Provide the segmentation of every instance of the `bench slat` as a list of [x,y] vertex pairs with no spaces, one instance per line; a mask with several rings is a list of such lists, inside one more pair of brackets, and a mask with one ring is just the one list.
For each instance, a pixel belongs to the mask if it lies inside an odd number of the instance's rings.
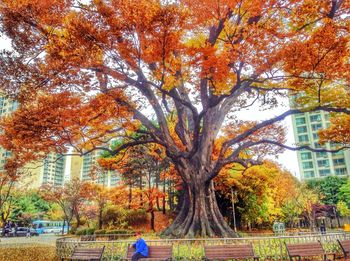
[[248,245],[205,245],[204,247],[206,259],[210,259],[208,260],[215,259],[239,259],[256,258],[251,244],[246,244]]
[[350,240],[337,240],[343,252],[345,260],[347,259],[350,253]]
[[325,251],[322,246],[320,242],[310,242],[312,243],[293,244],[285,243],[289,257],[299,257],[297,256],[303,257],[322,256],[326,255]]
[[[148,246],[149,251],[149,255],[147,258],[143,258],[139,260],[162,260],[171,259],[172,257],[172,245],[165,245],[161,246]],[[135,249],[131,246],[128,246],[127,252],[126,259],[131,259],[132,255],[135,253]]]
[[71,257],[71,260],[101,260],[104,250],[105,247],[99,248],[77,248],[79,247],[75,248]]

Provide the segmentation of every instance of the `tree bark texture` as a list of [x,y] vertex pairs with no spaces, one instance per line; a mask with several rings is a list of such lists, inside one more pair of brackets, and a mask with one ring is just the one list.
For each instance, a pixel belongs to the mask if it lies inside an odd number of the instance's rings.
[[203,178],[203,175],[198,174],[198,172],[191,172],[192,179],[188,181],[184,182],[183,189],[184,195],[181,204],[180,210],[172,225],[169,226],[163,233],[164,236],[179,238],[208,237],[236,237],[235,233],[228,225],[221,214],[216,200],[214,188],[212,180],[206,182]]

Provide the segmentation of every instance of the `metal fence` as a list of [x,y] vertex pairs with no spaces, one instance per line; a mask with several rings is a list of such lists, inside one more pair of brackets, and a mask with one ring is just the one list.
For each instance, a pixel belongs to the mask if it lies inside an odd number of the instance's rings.
[[[350,234],[344,233],[310,234],[295,236],[279,236],[257,237],[235,238],[195,239],[168,239],[146,240],[148,245],[167,245],[171,244],[173,247],[173,260],[203,260],[204,256],[204,245],[210,245],[233,244],[235,245],[252,243],[254,248],[255,254],[259,256],[261,260],[287,260],[287,255],[285,243],[303,243],[320,241],[327,253],[341,252],[337,240],[350,239]],[[57,251],[57,255],[61,258],[66,258],[70,257],[75,247],[81,247],[92,248],[105,246],[105,250],[103,260],[119,260],[125,257],[128,244],[135,243],[131,240],[104,240],[103,236],[99,236],[99,240],[93,241],[83,241],[79,238],[67,237],[58,239],[56,243]]]

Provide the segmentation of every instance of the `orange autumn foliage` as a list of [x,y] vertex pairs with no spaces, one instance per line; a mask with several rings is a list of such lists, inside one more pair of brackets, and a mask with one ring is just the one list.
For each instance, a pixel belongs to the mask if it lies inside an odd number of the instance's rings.
[[[319,78],[325,81],[349,80],[348,48],[349,34],[348,7],[348,1],[334,1],[330,4],[320,0],[261,1],[181,1],[177,4],[155,1],[94,1],[74,7],[71,1],[16,1],[4,0],[1,6],[4,30],[8,36],[13,38],[14,49],[27,55],[39,54],[27,65],[10,53],[4,53],[3,76],[3,87],[7,93],[13,95],[23,103],[23,108],[2,125],[10,139],[2,142],[5,148],[19,151],[24,161],[30,159],[29,151],[36,150],[46,152],[55,148],[57,152],[64,153],[68,144],[76,147],[80,150],[88,150],[99,145],[101,138],[110,137],[109,132],[117,126],[132,130],[137,129],[137,124],[129,121],[137,105],[145,99],[138,98],[130,103],[125,87],[129,85],[142,89],[131,71],[135,71],[139,79],[144,79],[143,66],[148,68],[147,76],[156,88],[153,99],[149,94],[143,93],[154,108],[155,98],[181,86],[185,81],[193,86],[193,95],[202,91],[200,81],[204,79],[208,82],[208,91],[214,96],[230,96],[235,89],[245,81],[250,81],[251,87],[267,89],[283,88],[312,93]],[[180,135],[175,127],[183,123],[184,117],[179,118],[167,124],[166,142],[171,144],[176,149],[184,152],[192,149],[188,143],[195,135],[188,130]],[[81,96],[81,91],[102,91],[102,95],[93,99]],[[11,77],[17,77],[13,70],[26,72],[20,84],[13,84]],[[183,86],[180,92],[190,92],[191,88]],[[117,60],[117,66],[109,66],[113,59]],[[118,89],[108,87],[113,81]],[[27,130],[21,132],[14,125]],[[19,143],[29,145],[21,149]],[[108,103],[119,102],[118,107]],[[40,128],[33,122],[40,122]],[[264,133],[268,128],[259,130]]]
[[[126,108],[116,104],[111,96],[100,95],[83,102],[83,98],[68,92],[61,93],[50,95],[46,94],[40,95],[31,103],[25,103],[21,105],[20,109],[9,116],[4,118],[0,124],[6,134],[1,138],[1,145],[6,149],[15,152],[18,159],[23,162],[27,162],[42,157],[52,151],[63,154],[67,152],[67,144],[74,146],[76,150],[83,151],[88,151],[114,136],[114,132],[116,128],[122,128],[126,130],[133,131],[138,125],[133,123],[132,124],[130,111]],[[115,97],[121,95],[116,92]],[[38,151],[43,154],[37,154]]]
[[339,145],[344,144],[350,144],[350,115],[341,115],[339,116],[333,117],[330,119],[331,123],[330,128],[323,130],[319,131],[320,142],[332,141],[333,142],[339,143]]

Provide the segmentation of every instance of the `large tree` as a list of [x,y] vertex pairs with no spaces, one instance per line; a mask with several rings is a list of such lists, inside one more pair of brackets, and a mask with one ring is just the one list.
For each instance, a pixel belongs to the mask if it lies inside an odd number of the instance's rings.
[[[348,0],[220,0],[183,0],[173,1],[151,0],[96,0],[82,3],[78,0],[1,0],[1,30],[12,42],[12,51],[1,53],[0,72],[0,85],[7,94],[20,101],[22,107],[2,124],[6,135],[2,145],[13,151],[18,160],[25,161],[42,156],[32,151],[49,151],[66,152],[68,146],[73,146],[77,153],[84,154],[96,149],[110,150],[110,154],[117,154],[132,146],[149,143],[156,143],[163,147],[183,180],[184,199],[177,217],[164,234],[174,236],[234,236],[233,232],[223,219],[216,202],[212,181],[224,166],[235,163],[244,166],[256,163],[267,154],[277,153],[284,148],[317,150],[308,146],[290,147],[284,145],[283,127],[278,123],[290,115],[304,111],[321,110],[349,114],[349,16],[350,4]],[[288,92],[297,95],[297,104],[303,104],[301,109],[291,109],[260,122],[242,122],[235,117],[237,112],[254,105],[266,110],[284,101]],[[105,145],[110,139],[123,136],[125,143],[112,151]],[[224,137],[219,138],[225,125],[227,130]],[[130,135],[134,131],[140,132],[138,136]]]

